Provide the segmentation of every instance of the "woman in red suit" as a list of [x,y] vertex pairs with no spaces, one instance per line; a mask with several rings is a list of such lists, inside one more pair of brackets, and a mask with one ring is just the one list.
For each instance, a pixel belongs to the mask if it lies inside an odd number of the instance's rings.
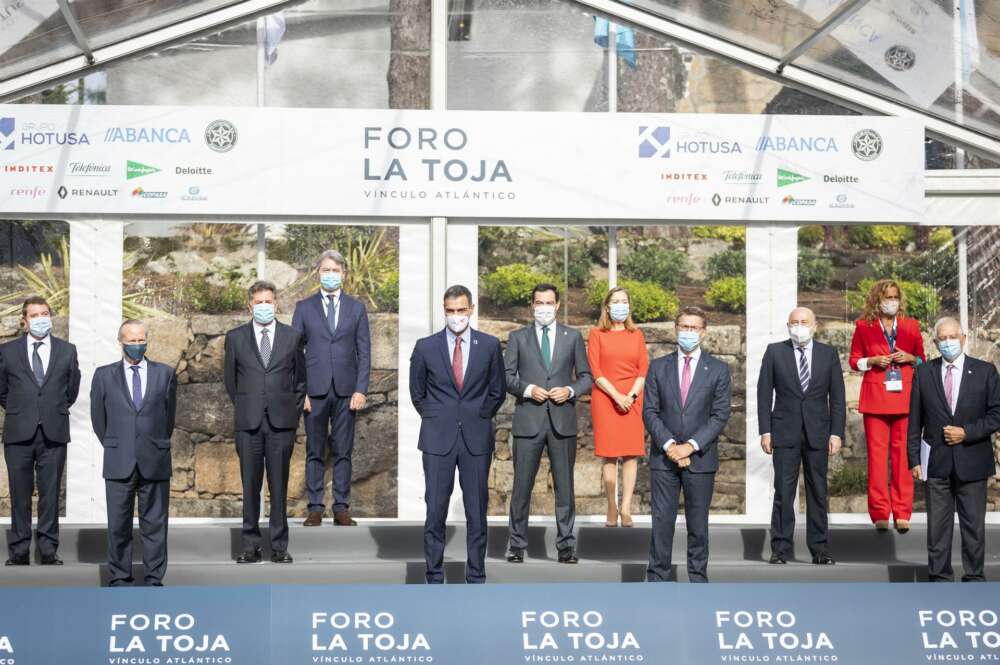
[[873,285],[866,299],[862,316],[856,323],[851,346],[850,368],[864,373],[859,400],[859,410],[863,415],[868,457],[868,503],[869,515],[878,531],[888,530],[890,515],[894,518],[896,530],[900,533],[908,532],[913,500],[913,478],[908,469],[907,454],[907,427],[910,396],[914,367],[925,360],[923,342],[918,321],[904,315],[905,302],[898,284],[890,279],[883,279]]

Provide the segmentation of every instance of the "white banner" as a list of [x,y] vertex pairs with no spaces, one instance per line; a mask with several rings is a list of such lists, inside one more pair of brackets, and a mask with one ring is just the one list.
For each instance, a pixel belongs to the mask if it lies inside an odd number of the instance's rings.
[[439,217],[842,222],[921,222],[924,212],[924,136],[920,123],[896,118],[851,116],[778,116],[394,111],[299,109],[27,106],[0,106],[0,199],[4,213],[46,213],[399,216]]

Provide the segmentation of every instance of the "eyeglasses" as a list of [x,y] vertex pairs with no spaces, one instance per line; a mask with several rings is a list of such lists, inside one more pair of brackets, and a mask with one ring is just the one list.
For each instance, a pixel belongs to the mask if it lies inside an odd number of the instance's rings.
[[698,332],[704,329],[702,326],[680,325],[676,329],[680,331],[691,332]]

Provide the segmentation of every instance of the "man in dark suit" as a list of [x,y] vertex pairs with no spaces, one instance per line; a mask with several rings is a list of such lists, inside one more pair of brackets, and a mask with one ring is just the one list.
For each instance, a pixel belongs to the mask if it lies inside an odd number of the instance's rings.
[[[918,367],[912,385],[908,432],[908,462],[915,479],[924,479],[926,484],[928,566],[929,580],[937,582],[952,581],[954,576],[951,558],[954,513],[957,504],[962,543],[963,581],[984,581],[985,537],[985,517],[987,505],[987,480],[996,473],[991,436],[1000,429],[1000,379],[995,365],[964,355],[966,337],[959,322],[946,316],[938,321],[934,329],[935,342],[942,356]],[[922,452],[929,455],[922,470]]]
[[0,404],[5,410],[3,440],[11,503],[11,530],[8,543],[9,557],[5,565],[30,565],[31,507],[36,473],[38,484],[38,523],[36,537],[42,565],[63,565],[57,553],[59,541],[59,490],[66,459],[66,444],[70,441],[69,410],[78,396],[81,378],[75,346],[51,335],[51,317],[49,304],[42,297],[34,296],[25,300],[22,306],[21,325],[25,332],[25,337],[0,345]]
[[807,542],[814,564],[831,565],[835,562],[828,549],[828,503],[827,480],[828,459],[841,448],[846,418],[845,388],[839,356],[834,347],[812,340],[817,324],[812,310],[800,307],[793,310],[788,319],[789,340],[770,344],[764,354],[757,387],[758,419],[762,450],[773,457],[775,490],[771,526],[771,564],[784,564],[792,557],[796,507],[795,500],[800,464],[804,470],[807,507]]
[[105,480],[108,518],[108,552],[112,586],[131,586],[134,581],[132,573],[132,518],[138,497],[139,518],[146,586],[161,586],[167,564],[167,526],[169,510],[169,480],[172,473],[170,445],[175,420],[177,382],[175,372],[170,366],[145,359],[149,329],[141,320],[128,319],[119,327],[118,340],[122,347],[123,359],[97,369],[91,384],[91,420],[93,429],[104,448],[103,476]]
[[410,362],[410,392],[412,403],[422,418],[418,446],[423,453],[427,513],[424,531],[424,544],[427,584],[444,583],[443,567],[446,521],[457,466],[467,523],[467,552],[466,579],[468,583],[484,583],[487,534],[488,474],[494,448],[493,418],[505,399],[504,363],[498,339],[470,328],[469,321],[474,309],[470,290],[457,284],[444,293],[444,310],[448,325],[443,331],[417,341]]
[[305,398],[306,378],[302,337],[299,332],[275,319],[276,288],[271,282],[257,281],[249,288],[251,321],[228,332],[225,338],[224,378],[227,392],[235,407],[236,448],[239,456],[243,491],[243,516],[242,551],[236,563],[255,563],[261,561],[260,496],[264,473],[266,469],[270,501],[269,531],[272,563],[292,563],[292,558],[288,551],[288,530],[286,510],[289,469],[297,429]]
[[680,311],[675,321],[678,339],[678,352],[653,360],[645,384],[643,419],[652,441],[650,449],[652,533],[647,578],[651,582],[668,581],[671,570],[673,539],[680,495],[683,489],[685,517],[688,533],[687,556],[688,574],[690,582],[707,582],[707,565],[709,550],[708,525],[715,475],[719,467],[718,438],[730,418],[731,377],[728,365],[700,349],[707,327],[707,318],[704,311],[695,306]]
[[575,498],[573,487],[577,428],[576,399],[591,390],[592,377],[582,336],[577,330],[558,324],[555,319],[560,305],[558,288],[550,283],[534,286],[532,297],[533,324],[510,334],[505,354],[506,388],[517,399],[512,426],[514,475],[510,512],[508,561],[518,563],[524,561],[531,496],[543,450],[548,452],[555,496],[558,560],[563,563],[576,563],[574,527],[575,517]]
[[347,271],[346,259],[338,252],[330,249],[322,254],[318,263],[321,288],[317,293],[297,303],[291,326],[302,335],[306,345],[307,395],[305,402],[305,424],[307,439],[306,482],[309,505],[305,526],[320,526],[325,505],[324,494],[325,457],[328,448],[332,448],[334,525],[343,526],[357,525],[349,513],[355,422],[355,413],[365,406],[370,374],[370,337],[366,308],[362,302],[343,293],[341,286]]

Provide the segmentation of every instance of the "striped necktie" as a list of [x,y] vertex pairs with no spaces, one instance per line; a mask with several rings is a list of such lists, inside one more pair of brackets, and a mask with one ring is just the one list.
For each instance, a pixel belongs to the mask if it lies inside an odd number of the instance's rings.
[[797,347],[800,354],[799,365],[799,376],[801,387],[804,394],[807,391],[810,378],[810,370],[805,355],[805,347]]

